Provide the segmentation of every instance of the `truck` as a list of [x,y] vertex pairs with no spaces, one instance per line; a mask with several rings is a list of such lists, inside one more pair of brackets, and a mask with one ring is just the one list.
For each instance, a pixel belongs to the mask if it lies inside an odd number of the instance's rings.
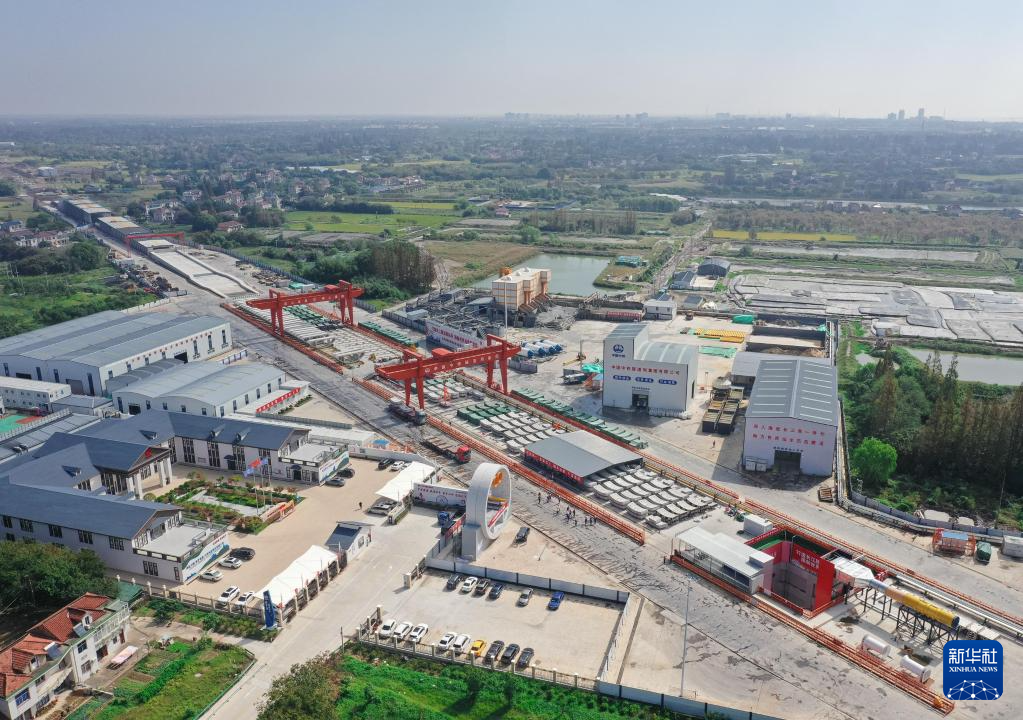
[[427,420],[427,416],[424,411],[404,404],[399,398],[392,398],[389,403],[388,408],[389,412],[415,425],[424,425]]
[[464,513],[462,509],[449,511],[445,510],[439,511],[437,515],[438,523],[442,530],[446,530],[453,526]]
[[426,438],[422,441],[424,446],[444,456],[452,459],[459,463],[468,463],[471,459],[471,449],[466,444],[459,444],[445,439],[434,437]]

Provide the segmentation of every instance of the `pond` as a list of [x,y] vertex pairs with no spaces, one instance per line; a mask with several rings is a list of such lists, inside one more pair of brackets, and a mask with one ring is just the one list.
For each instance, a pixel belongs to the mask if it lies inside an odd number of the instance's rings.
[[[604,269],[612,258],[608,257],[549,253],[542,253],[528,259],[523,264],[532,268],[551,269],[551,282],[549,291],[553,293],[582,296],[587,296],[595,292],[607,292],[593,285],[593,281]],[[480,288],[490,288],[491,282],[498,275],[494,275],[474,284]]]
[[[958,373],[960,380],[1012,386],[1023,385],[1023,359],[981,355],[959,354],[958,359]],[[930,349],[906,348],[909,353],[924,363],[931,353]],[[861,365],[876,362],[877,358],[861,353],[855,357]],[[941,357],[943,367],[947,369],[952,357],[952,353],[942,352]]]

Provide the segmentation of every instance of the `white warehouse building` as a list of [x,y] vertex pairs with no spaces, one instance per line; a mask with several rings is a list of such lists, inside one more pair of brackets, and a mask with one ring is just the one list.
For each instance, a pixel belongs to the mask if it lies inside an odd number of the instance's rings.
[[698,352],[695,346],[677,343],[649,340],[648,325],[628,323],[617,326],[604,340],[604,377],[602,403],[604,407],[627,408],[646,410],[652,415],[678,416],[686,411],[690,400],[694,397],[698,365]]
[[813,359],[783,358],[760,361],[746,413],[743,455],[744,466],[749,470],[767,470],[779,463],[798,463],[799,471],[808,475],[828,476],[832,473],[835,454],[839,407],[837,388],[837,371],[833,365]]
[[308,395],[308,383],[289,381],[284,372],[272,366],[260,363],[240,363],[225,365],[218,362],[201,362],[174,365],[150,377],[139,378],[146,370],[135,371],[112,381],[111,397],[119,412],[135,415],[150,409],[223,417],[230,415],[252,404],[265,405],[272,403],[273,409],[282,409]]
[[105,311],[0,340],[0,368],[3,376],[68,384],[74,394],[106,395],[108,380],[162,359],[174,358],[187,362],[209,358],[227,351],[232,345],[230,324],[221,318],[158,312],[142,313],[127,313],[119,311]]
[[39,410],[46,414],[53,411],[53,403],[72,395],[70,386],[64,384],[22,379],[18,377],[0,377],[0,413],[4,409]]

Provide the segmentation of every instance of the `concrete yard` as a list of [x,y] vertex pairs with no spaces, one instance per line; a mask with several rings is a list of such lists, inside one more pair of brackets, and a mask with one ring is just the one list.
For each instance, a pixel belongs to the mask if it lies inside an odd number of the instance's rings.
[[424,622],[431,626],[425,642],[433,645],[448,631],[467,634],[474,640],[483,638],[488,644],[496,639],[535,649],[535,666],[588,677],[596,677],[622,605],[568,595],[557,612],[546,609],[551,592],[536,590],[528,605],[519,608],[517,601],[521,587],[509,584],[497,600],[444,589],[448,575],[430,571],[415,584],[403,601],[400,610],[383,616],[416,624]]

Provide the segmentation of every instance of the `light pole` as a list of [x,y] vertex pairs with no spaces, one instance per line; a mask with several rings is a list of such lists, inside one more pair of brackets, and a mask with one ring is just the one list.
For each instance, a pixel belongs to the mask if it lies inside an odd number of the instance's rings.
[[684,685],[686,664],[687,646],[688,621],[690,598],[691,582],[686,582],[686,606],[684,622],[683,647],[683,655],[681,669],[680,696],[684,698]]

